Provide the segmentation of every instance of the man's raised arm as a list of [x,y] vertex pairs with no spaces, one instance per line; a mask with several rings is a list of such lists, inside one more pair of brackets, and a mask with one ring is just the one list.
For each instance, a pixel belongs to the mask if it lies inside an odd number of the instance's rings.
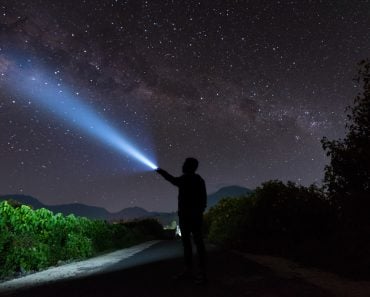
[[160,168],[159,168],[155,171],[159,174],[164,178],[171,183],[176,186],[179,186],[179,180],[178,178],[173,176],[164,170]]

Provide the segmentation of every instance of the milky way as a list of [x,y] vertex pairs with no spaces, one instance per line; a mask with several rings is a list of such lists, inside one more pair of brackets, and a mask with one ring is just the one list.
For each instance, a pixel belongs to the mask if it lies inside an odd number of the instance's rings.
[[51,115],[46,114],[20,92],[16,82],[12,90],[4,87],[11,56],[31,64],[35,61],[55,80],[68,87],[122,131],[128,131],[131,136],[157,158],[159,165],[175,175],[180,173],[182,161],[190,155],[200,160],[199,172],[205,178],[209,193],[225,185],[235,184],[253,188],[270,179],[290,180],[303,184],[320,183],[327,160],[320,143],[321,137],[338,138],[344,136],[345,110],[359,90],[353,80],[358,62],[370,55],[370,3],[366,1],[78,1],[5,1],[0,4],[0,194],[17,193],[33,195],[46,204],[58,204],[76,201],[91,205],[102,206],[112,211],[135,205],[152,210],[174,210],[176,206],[176,191],[154,173],[137,170],[132,162]]

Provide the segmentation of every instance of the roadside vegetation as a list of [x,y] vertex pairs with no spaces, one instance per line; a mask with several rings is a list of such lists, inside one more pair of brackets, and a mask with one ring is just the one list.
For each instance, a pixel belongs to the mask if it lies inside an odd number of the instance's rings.
[[296,259],[307,264],[315,265],[353,276],[370,275],[370,60],[364,60],[359,65],[359,73],[357,82],[363,86],[363,91],[355,98],[353,106],[348,107],[347,133],[344,139],[334,140],[322,139],[323,148],[330,160],[325,169],[325,176],[322,188],[312,185],[308,187],[297,185],[291,182],[285,183],[277,180],[265,182],[250,195],[245,197],[223,199],[205,215],[206,231],[210,240],[221,245],[251,252],[280,255]]
[[36,271],[68,261],[84,259],[106,251],[128,247],[137,243],[162,237],[162,227],[156,220],[150,219],[132,222],[122,222],[113,224],[100,220],[92,220],[72,215],[65,216],[59,213],[55,214],[48,210],[43,208],[35,210],[26,205],[22,205],[15,201],[8,200],[0,203],[0,278],[15,276],[30,272]]

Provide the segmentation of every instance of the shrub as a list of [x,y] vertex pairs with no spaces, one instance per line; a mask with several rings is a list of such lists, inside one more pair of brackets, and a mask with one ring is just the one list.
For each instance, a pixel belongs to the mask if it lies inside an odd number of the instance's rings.
[[254,202],[251,221],[253,230],[255,231],[255,235],[259,237],[277,237],[298,242],[304,239],[311,238],[320,238],[328,233],[333,220],[333,212],[323,193],[320,189],[313,185],[309,187],[299,186],[291,182],[285,184],[281,181],[274,180],[262,184],[262,186],[257,188],[253,196]]
[[119,247],[119,245],[116,245],[114,240],[115,236],[114,231],[115,233],[115,226],[113,226],[105,221],[101,220],[95,220],[97,221],[92,221],[92,223],[90,227],[89,237],[92,239],[92,243],[95,251],[99,252],[112,249],[115,247]]
[[148,240],[158,238],[162,238],[164,234],[163,231],[163,227],[159,222],[158,220],[150,218],[146,218],[148,219],[136,220],[128,222],[125,222],[122,224],[133,232],[140,238],[140,237],[144,240]]
[[86,258],[93,255],[93,247],[92,240],[85,236],[81,234],[75,233],[70,233],[67,235],[67,239],[65,244],[63,248],[63,259],[69,260],[72,259],[81,259]]
[[61,260],[83,259],[99,252],[116,248],[121,248],[141,241],[160,237],[162,233],[162,227],[157,221],[148,219],[124,224],[110,224],[102,220],[93,221],[83,217],[77,217],[73,215],[64,216],[60,213],[55,215],[47,209],[32,210],[30,207],[16,203],[9,204],[6,200],[0,203],[0,276],[6,276],[29,271],[39,270],[56,264]]
[[245,232],[244,228],[247,228],[249,224],[248,221],[250,218],[250,212],[252,205],[252,201],[247,197],[241,197],[239,198],[225,198],[219,201],[219,203],[212,207],[205,216],[205,228],[209,239],[214,242],[224,244],[230,244],[230,241],[237,241],[241,239],[244,232]]
[[263,240],[265,245],[271,245],[274,240],[276,245],[284,242],[294,244],[312,239],[319,240],[328,234],[331,229],[334,216],[329,204],[321,190],[314,186],[306,187],[296,185],[290,182],[286,184],[280,181],[269,181],[256,189],[254,193],[246,197],[234,198],[224,198],[205,215],[206,227],[209,239],[214,242],[225,245],[232,245],[254,241]]

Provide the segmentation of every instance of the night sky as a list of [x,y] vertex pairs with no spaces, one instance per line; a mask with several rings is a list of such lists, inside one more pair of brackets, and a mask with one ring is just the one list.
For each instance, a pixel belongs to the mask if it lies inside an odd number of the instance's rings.
[[34,101],[19,93],[20,82],[9,80],[8,71],[11,64],[22,64],[29,72],[40,71],[72,92],[112,125],[124,133],[161,167],[176,175],[180,175],[182,162],[190,155],[200,160],[199,172],[205,180],[209,193],[227,185],[237,185],[253,188],[270,179],[290,180],[302,184],[321,183],[327,159],[320,143],[321,137],[337,138],[345,136],[345,108],[359,91],[354,81],[358,61],[370,56],[370,1],[236,1],[164,1],[104,1],[38,1],[0,0],[0,194],[14,193],[32,195],[49,205],[76,202],[104,207],[110,211],[117,211],[130,206],[139,206],[150,210],[165,211],[176,210],[177,190],[152,171],[141,171],[136,162],[43,109]]

